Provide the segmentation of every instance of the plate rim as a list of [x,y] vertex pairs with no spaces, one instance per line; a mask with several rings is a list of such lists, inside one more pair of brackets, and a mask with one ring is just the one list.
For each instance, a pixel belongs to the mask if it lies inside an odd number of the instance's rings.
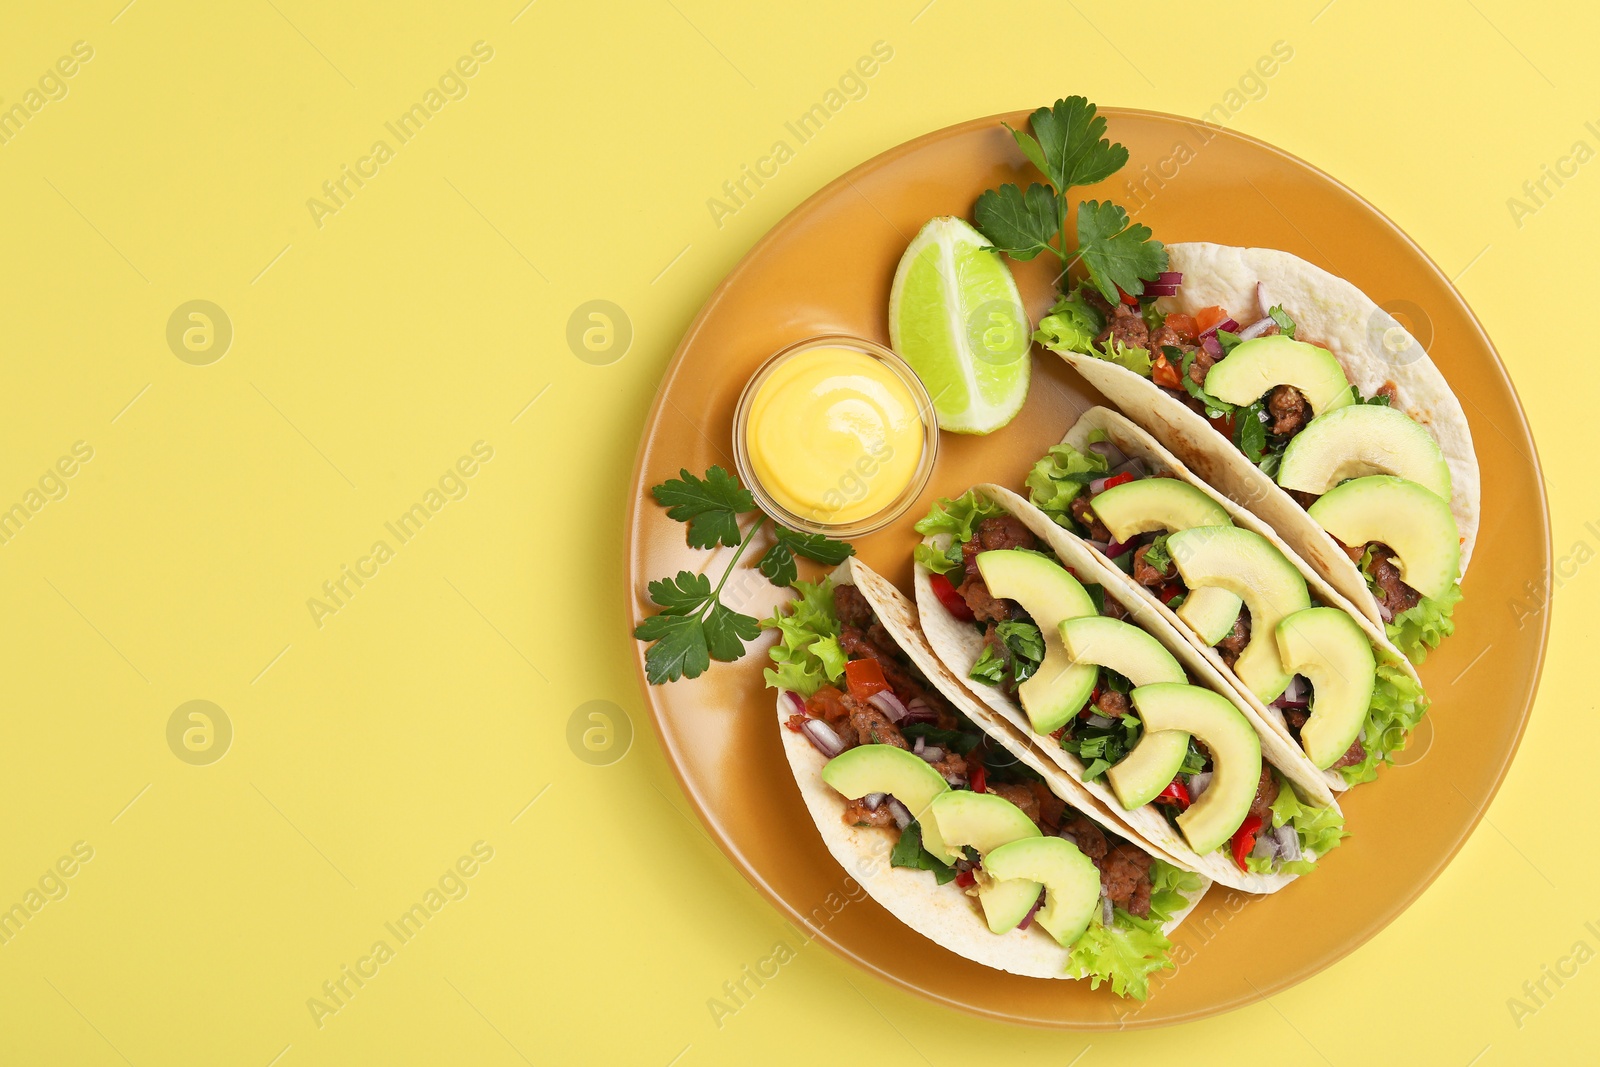
[[[1551,622],[1550,611],[1542,611],[1530,683],[1519,711],[1515,735],[1494,769],[1492,785],[1454,842],[1402,898],[1376,915],[1366,932],[1349,942],[1337,956],[1298,966],[1252,995],[1238,994],[1181,1014],[1143,1021],[1048,1019],[993,1010],[942,994],[868,961],[812,924],[783,898],[739,850],[732,848],[715,814],[686,783],[678,749],[663,728],[662,714],[646,678],[641,645],[630,636],[634,678],[648,711],[652,728],[679,789],[726,859],[791,924],[861,970],[928,1001],[978,1018],[1053,1031],[1114,1032],[1158,1029],[1224,1015],[1298,985],[1343,961],[1409,910],[1445,870],[1474,835],[1504,783],[1525,736],[1544,676]],[[936,128],[860,161],[804,198],[758,238],[707,297],[685,331],[663,371],[642,426],[629,477],[623,551],[624,599],[630,625],[637,613],[639,525],[644,503],[643,469],[661,419],[667,393],[705,324],[733,286],[762,254],[796,225],[811,205],[845,187],[862,171],[881,168],[929,143],[1005,122],[1020,128],[1033,109],[998,113]],[[1511,398],[1517,427],[1527,440],[1540,516],[1540,602],[1548,605],[1552,592],[1552,531],[1548,493],[1538,446],[1521,397],[1495,345],[1469,303],[1430,254],[1387,214],[1336,177],[1294,154],[1255,136],[1164,111],[1112,106],[1097,108],[1103,117],[1140,116],[1177,123],[1263,149],[1295,168],[1310,172],[1366,209],[1430,268],[1464,316],[1475,338],[1489,354],[1491,369]]]

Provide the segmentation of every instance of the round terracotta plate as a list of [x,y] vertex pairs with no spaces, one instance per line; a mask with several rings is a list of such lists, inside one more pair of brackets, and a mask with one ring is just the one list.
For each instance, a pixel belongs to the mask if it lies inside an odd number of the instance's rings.
[[[830,858],[804,808],[781,751],[772,698],[761,682],[765,639],[739,663],[715,665],[698,679],[644,688],[656,730],[687,797],[731,862],[790,919],[856,965],[932,1000],[991,1018],[1081,1030],[1154,1026],[1216,1014],[1283,989],[1327,967],[1386,926],[1425,889],[1470,834],[1506,772],[1529,713],[1545,647],[1549,562],[1548,517],[1533,442],[1511,385],[1487,337],[1445,275],[1393,223],[1331,177],[1262,142],[1167,115],[1107,108],[1109,136],[1130,148],[1131,162],[1102,186],[1073,195],[1115,199],[1165,241],[1201,240],[1285,249],[1354,282],[1413,328],[1464,403],[1482,468],[1483,526],[1454,635],[1421,671],[1434,705],[1403,761],[1344,802],[1351,838],[1314,874],[1273,897],[1253,898],[1216,888],[1175,935],[1177,968],[1156,982],[1143,1007],[1079,982],[1022,979],[970,963],[910,931],[869,899],[850,900],[844,871]],[[627,570],[631,617],[649,615],[646,581],[684,569],[721,575],[729,549],[714,554],[687,549],[682,529],[649,498],[649,487],[685,468],[698,473],[717,463],[732,471],[731,420],[740,391],[757,365],[778,349],[814,334],[850,333],[887,343],[886,306],[894,268],[911,238],[931,216],[969,214],[979,192],[1004,182],[1038,180],[1000,124],[1027,121],[1021,113],[982,119],[925,136],[861,165],[802,204],[751,251],[706,303],[669,367],[645,427],[632,485]],[[914,522],[936,498],[988,480],[1019,487],[1027,467],[1100,397],[1058,359],[1036,348],[1034,381],[1025,408],[1013,424],[986,438],[943,436],[940,459],[925,495],[901,521],[855,544],[863,560],[909,591]],[[781,596],[744,562],[724,591],[730,605],[761,618]],[[1044,257],[1014,269],[1034,319],[1050,304],[1052,270]]]

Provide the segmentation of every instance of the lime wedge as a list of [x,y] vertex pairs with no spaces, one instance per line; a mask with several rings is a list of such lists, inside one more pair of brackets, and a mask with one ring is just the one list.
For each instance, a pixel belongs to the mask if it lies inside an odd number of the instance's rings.
[[1029,387],[1031,332],[1021,298],[1011,273],[989,241],[961,218],[937,217],[927,223],[909,245],[898,266],[890,296],[889,322],[892,347],[917,373],[933,399],[940,428],[958,433],[987,434],[1007,424],[1021,410]]

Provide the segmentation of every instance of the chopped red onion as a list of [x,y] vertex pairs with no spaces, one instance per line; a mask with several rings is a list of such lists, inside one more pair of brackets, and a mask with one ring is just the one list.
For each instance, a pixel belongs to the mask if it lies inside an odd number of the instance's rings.
[[1114,906],[1110,898],[1106,896],[1102,896],[1101,901],[1101,916],[1103,926],[1109,927],[1112,925],[1114,917]]
[[1091,442],[1088,446],[1089,451],[1106,458],[1109,464],[1113,466],[1120,464],[1125,461],[1125,457],[1117,447],[1108,441]]
[[1132,547],[1132,541],[1127,542],[1112,542],[1105,548],[1104,552],[1107,557],[1111,559],[1115,559],[1126,553]]
[[1297,832],[1290,823],[1275,829],[1271,834],[1275,839],[1278,858],[1284,862],[1291,862],[1301,859],[1303,855]]
[[877,810],[881,805],[888,794],[882,792],[868,793],[862,800],[866,807],[870,810]]
[[1162,271],[1158,275],[1156,280],[1157,284],[1170,285],[1181,285],[1183,277],[1182,272],[1174,271]]
[[1045,894],[1042,889],[1039,897],[1036,901],[1033,906],[1026,914],[1018,925],[1018,929],[1028,929],[1037,913],[1043,905],[1045,900]]
[[912,747],[912,753],[920,756],[926,746],[925,738],[919,736],[914,739]]
[[1102,728],[1111,726],[1115,722],[1112,718],[1096,713],[1092,713],[1087,720],[1090,725]]
[[896,798],[890,796],[887,800],[888,807],[898,827],[902,830],[914,820],[907,807]]
[[1198,801],[1200,797],[1209,786],[1214,772],[1202,772],[1191,775],[1188,781],[1188,788],[1192,802]]
[[1085,543],[1099,553],[1103,554],[1109,549],[1109,543],[1087,539],[1085,539]]
[[881,711],[889,718],[891,722],[898,723],[907,716],[907,708],[891,691],[881,690],[868,697],[868,702]]
[[1171,297],[1176,295],[1177,289],[1176,285],[1157,283],[1146,283],[1143,295],[1151,297]]
[[805,714],[806,709],[804,699],[796,692],[792,690],[787,690],[783,693],[793,707],[796,713]]
[[1250,856],[1255,859],[1274,860],[1278,854],[1278,840],[1273,832],[1259,832],[1255,844]]
[[1241,340],[1249,340],[1260,336],[1274,324],[1274,320],[1269,316],[1256,321],[1240,330],[1238,334]]
[[845,751],[846,747],[844,743],[828,723],[820,719],[809,718],[799,726],[801,731],[822,754],[830,759]]
[[1202,349],[1212,356],[1214,360],[1223,358],[1224,354],[1221,348],[1220,342],[1213,336],[1208,334],[1204,336],[1201,345]]
[[1114,478],[1126,473],[1132,473],[1136,479],[1144,477],[1147,472],[1145,465],[1142,459],[1135,457],[1111,469],[1108,474],[1108,478]]
[[1283,699],[1292,702],[1304,701],[1308,698],[1309,682],[1303,675],[1295,674],[1291,679],[1283,695]]
[[1216,332],[1223,331],[1232,333],[1236,333],[1239,329],[1239,325],[1235,320],[1228,318],[1216,324],[1207,330],[1202,332],[1201,336],[1204,337],[1214,336]]
[[938,714],[935,710],[924,703],[913,701],[907,708],[906,714],[899,724],[903,726],[921,723],[936,723],[938,719]]

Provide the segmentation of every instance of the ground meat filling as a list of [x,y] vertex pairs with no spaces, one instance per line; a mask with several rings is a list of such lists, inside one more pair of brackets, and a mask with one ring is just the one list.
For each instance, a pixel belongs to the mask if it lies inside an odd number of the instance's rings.
[[1234,667],[1240,655],[1249,644],[1251,632],[1251,626],[1248,610],[1242,609],[1232,629],[1215,647],[1224,662],[1230,669]]
[[1375,392],[1374,396],[1384,396],[1387,400],[1390,407],[1398,407],[1398,388],[1395,382],[1391,380],[1387,380]]
[[[1379,542],[1371,542],[1362,549],[1371,549],[1370,577],[1379,590],[1380,611],[1387,621],[1417,605],[1421,599],[1421,595],[1402,581],[1399,569],[1391,559],[1392,549]],[[1359,563],[1360,553],[1355,556]]]
[[1203,387],[1210,368],[1218,362],[1218,358],[1202,346],[1197,349],[1195,358],[1188,371],[1189,380],[1196,385]]
[[1081,493],[1068,504],[1069,513],[1086,531],[1089,539],[1099,542],[1108,543],[1113,540],[1112,536],[1093,510],[1091,500],[1088,496]]
[[1140,918],[1148,916],[1151,895],[1150,870],[1153,858],[1137,847],[1123,842],[1110,844],[1100,827],[1082,815],[1075,814],[1061,825],[1061,833],[1069,838],[1100,869],[1102,892],[1115,905]]
[[1249,809],[1249,815],[1269,822],[1271,817],[1271,805],[1278,798],[1280,787],[1275,774],[1270,766],[1263,765],[1258,787]]
[[835,585],[833,592],[835,615],[842,626],[866,630],[875,620],[873,610],[861,592],[855,586],[841,583]]
[[[1177,331],[1164,323],[1150,336],[1150,349],[1152,356],[1165,355],[1175,367],[1181,367],[1182,359],[1189,352],[1198,350],[1199,346],[1184,340]],[[1178,350],[1179,354],[1176,358],[1165,352],[1166,347]]]
[[1130,707],[1129,698],[1124,694],[1108,689],[1102,689],[1094,697],[1094,705],[1101,714],[1111,718],[1119,718],[1127,714]]
[[1133,845],[1122,843],[1113,847],[1097,865],[1100,870],[1102,892],[1113,904],[1140,918],[1148,916],[1152,890],[1149,871],[1153,861],[1149,854]]
[[1175,566],[1169,562],[1166,570],[1157,569],[1147,562],[1146,558],[1152,546],[1148,544],[1135,549],[1133,560],[1133,578],[1138,584],[1153,589],[1162,587],[1175,576]]
[[842,820],[848,825],[857,826],[888,827],[896,825],[892,812],[888,804],[880,803],[876,809],[870,808],[866,805],[864,798],[848,800]]
[[1124,304],[1118,303],[1112,310],[1105,328],[1097,338],[1097,342],[1103,345],[1111,341],[1128,348],[1150,349],[1149,329],[1138,308],[1131,308]]
[[875,706],[845,694],[843,702],[848,711],[849,727],[855,731],[856,743],[860,745],[882,744],[904,749],[911,747],[895,724]]
[[1272,434],[1281,437],[1292,437],[1303,429],[1312,417],[1310,405],[1303,394],[1292,385],[1283,384],[1275,387],[1268,396],[1267,409],[1273,421],[1269,429]]
[[976,539],[984,551],[1019,549],[1034,549],[1037,545],[1037,538],[1019,518],[1008,514],[983,519],[978,526]]
[[1038,826],[1041,818],[1041,807],[1039,799],[1029,785],[1016,783],[997,783],[988,786],[988,790],[1015,805],[1032,821]]

